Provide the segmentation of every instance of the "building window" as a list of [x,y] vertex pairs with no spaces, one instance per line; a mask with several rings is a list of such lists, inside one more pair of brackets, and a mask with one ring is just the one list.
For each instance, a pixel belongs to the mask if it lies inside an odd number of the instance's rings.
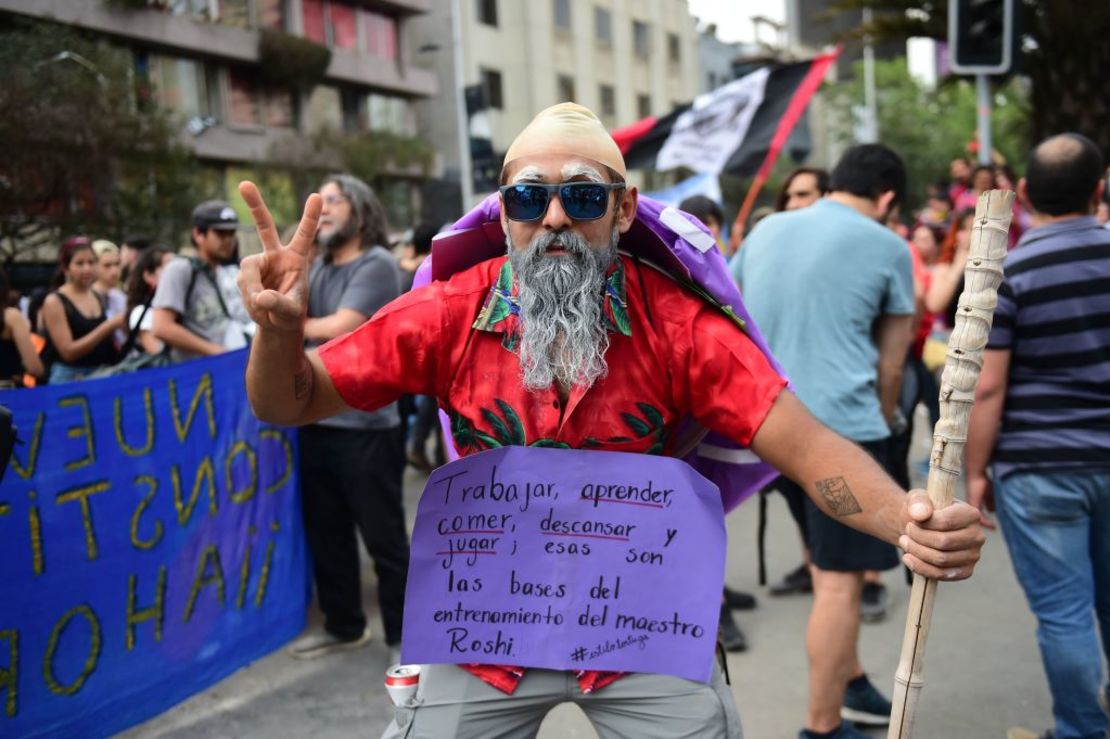
[[614,86],[603,84],[599,86],[600,96],[600,105],[602,116],[607,117],[612,117],[616,115],[615,93]]
[[342,130],[347,133],[358,133],[366,130],[367,126],[364,104],[366,96],[352,89],[345,88],[340,90],[340,109],[342,124]]
[[595,34],[598,41],[605,44],[612,44],[611,14],[609,10],[599,6],[595,6]]
[[480,70],[481,85],[484,97],[488,107],[493,109],[504,110],[504,105],[502,87],[502,76],[500,72],[484,68]]
[[250,28],[250,9],[247,0],[218,0],[215,12],[215,16],[219,24],[245,28]]
[[566,75],[559,75],[557,79],[557,93],[559,102],[575,101],[575,83],[573,77]]
[[632,29],[633,31],[633,44],[634,52],[638,57],[645,58],[650,55],[650,32],[648,24],[640,21],[633,21]]
[[343,130],[343,111],[341,95],[338,88],[319,85],[312,90],[305,109],[305,120],[307,133],[314,134],[326,131],[339,132]]
[[284,0],[255,0],[255,7],[257,18],[257,23],[260,28],[268,28],[280,30],[285,30],[284,16],[285,16]]
[[175,111],[185,118],[204,117],[222,118],[222,109],[218,76],[215,68],[195,60],[150,54],[147,63],[147,75],[155,99],[163,106]]
[[571,15],[570,0],[553,0],[554,21],[557,28],[568,30],[571,28]]
[[498,26],[497,0],[478,0],[477,6],[478,12],[478,19],[481,23],[495,27]]
[[677,34],[672,33],[668,33],[668,57],[670,62],[676,64],[681,63],[681,51],[680,40]]
[[358,50],[358,37],[355,5],[327,0],[301,0],[304,38],[337,49]]
[[301,0],[302,12],[302,24],[304,38],[320,44],[327,44],[327,37],[325,19],[325,5],[324,0]]
[[293,108],[293,96],[289,90],[262,87],[257,78],[250,70],[239,68],[231,68],[228,73],[229,91],[228,120],[232,125],[251,126],[293,127],[294,123]]
[[366,99],[368,128],[372,131],[387,132],[402,136],[410,136],[415,135],[416,131],[415,121],[409,101],[403,98],[372,93]]
[[337,3],[329,3],[330,46],[336,49],[357,50],[357,27],[355,9],[349,5]]
[[363,24],[366,35],[366,53],[370,56],[382,59],[393,60],[398,59],[398,32],[396,20],[389,16],[369,11],[361,11],[363,18]]
[[651,114],[651,102],[650,95],[646,94],[637,94],[637,117],[641,119],[649,117]]

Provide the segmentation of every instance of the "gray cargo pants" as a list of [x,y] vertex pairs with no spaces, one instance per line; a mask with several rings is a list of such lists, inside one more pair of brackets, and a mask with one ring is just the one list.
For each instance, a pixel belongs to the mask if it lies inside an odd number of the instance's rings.
[[522,739],[535,737],[546,714],[559,703],[571,702],[580,706],[602,739],[743,739],[740,722],[733,696],[716,665],[709,685],[672,676],[632,673],[593,693],[583,695],[572,672],[529,668],[513,694],[507,695],[453,664],[422,665],[420,685],[413,707],[395,707],[395,717],[381,739]]

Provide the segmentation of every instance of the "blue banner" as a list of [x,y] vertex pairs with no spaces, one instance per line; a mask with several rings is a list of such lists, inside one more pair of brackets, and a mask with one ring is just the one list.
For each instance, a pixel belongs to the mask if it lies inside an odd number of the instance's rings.
[[0,393],[0,403],[12,409],[20,437],[0,489],[0,736],[108,736],[159,713],[285,643],[303,627],[310,585],[300,513],[295,431],[265,426],[251,414],[244,388],[245,351],[112,378]]

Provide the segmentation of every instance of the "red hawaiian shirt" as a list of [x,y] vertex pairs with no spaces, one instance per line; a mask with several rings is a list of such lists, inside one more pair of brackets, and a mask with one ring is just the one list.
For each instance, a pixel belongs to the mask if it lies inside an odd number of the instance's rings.
[[[658,454],[672,453],[678,421],[690,414],[702,425],[747,447],[786,383],[733,319],[655,269],[622,255],[606,278],[603,316],[611,336],[605,357],[609,374],[588,388],[574,387],[564,404],[555,388],[530,392],[522,386],[520,365],[514,352],[519,311],[517,289],[508,257],[489,260],[451,278],[408,293],[383,308],[361,327],[320,347],[319,355],[340,396],[353,408],[373,411],[407,393],[433,395],[450,418],[455,445],[462,456],[505,445],[547,446]],[[512,693],[524,672],[522,667],[466,664],[465,668],[503,692]],[[617,679],[621,673],[582,670],[577,677],[583,693],[595,690]]]

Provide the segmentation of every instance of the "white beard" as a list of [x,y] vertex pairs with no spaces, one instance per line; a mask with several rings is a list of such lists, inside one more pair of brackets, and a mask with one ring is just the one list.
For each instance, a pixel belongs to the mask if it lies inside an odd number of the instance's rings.
[[[524,387],[529,390],[547,389],[556,381],[563,389],[579,385],[588,387],[608,373],[605,355],[609,345],[608,333],[602,321],[602,303],[607,271],[617,256],[618,228],[614,225],[609,244],[594,248],[584,239],[570,231],[541,233],[523,250],[514,249],[511,239],[507,239],[509,257],[518,283],[521,309],[518,352]],[[554,245],[564,248],[566,255],[549,256],[545,252]]]

